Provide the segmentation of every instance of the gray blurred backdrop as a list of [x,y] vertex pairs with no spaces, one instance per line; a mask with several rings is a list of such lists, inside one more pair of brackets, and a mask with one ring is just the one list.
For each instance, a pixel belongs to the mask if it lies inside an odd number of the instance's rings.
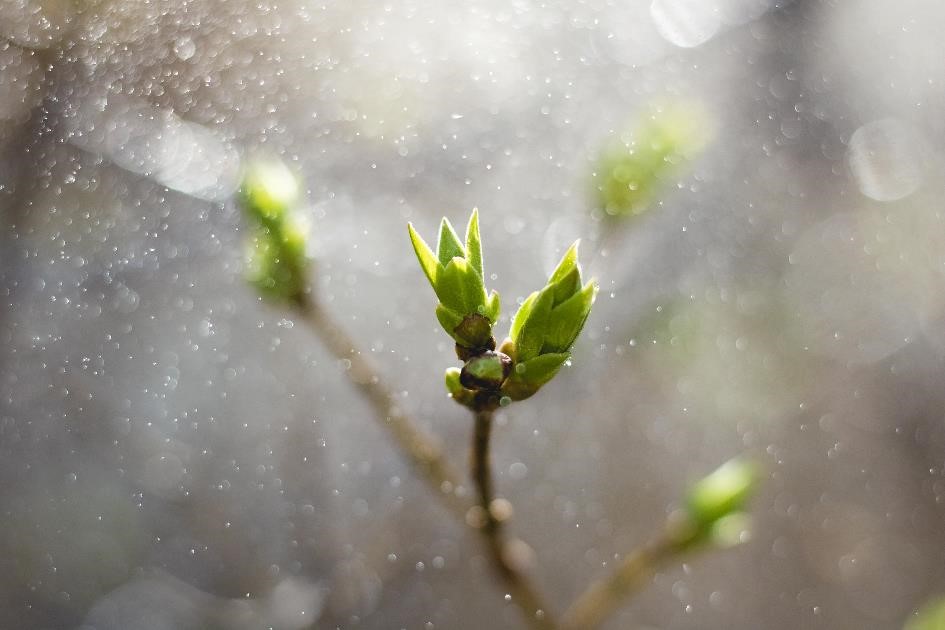
[[[503,332],[515,302],[537,288],[569,241],[582,236],[584,265],[601,281],[601,294],[569,367],[538,396],[503,413],[494,436],[497,487],[517,508],[511,526],[534,550],[532,573],[560,611],[590,581],[658,529],[689,483],[731,456],[748,450],[766,465],[750,543],[666,569],[606,626],[613,629],[896,629],[926,600],[945,592],[945,346],[944,5],[920,0],[841,2],[822,0],[642,0],[419,2],[272,0],[0,0],[0,628],[154,629],[347,628],[434,630],[522,627],[470,531],[455,523],[409,470],[317,338],[284,310],[262,303],[242,279],[245,228],[233,199],[242,163],[256,155],[281,157],[303,176],[319,292],[379,365],[404,406],[441,438],[458,467],[465,467],[471,417],[445,396],[441,373],[456,360],[433,315],[434,298],[411,253],[404,224],[409,220],[430,236],[442,214],[461,224],[475,205],[480,209],[489,286],[503,296]],[[706,149],[661,187],[648,212],[614,227],[598,210],[588,182],[600,151],[662,101],[701,107],[712,130]]]

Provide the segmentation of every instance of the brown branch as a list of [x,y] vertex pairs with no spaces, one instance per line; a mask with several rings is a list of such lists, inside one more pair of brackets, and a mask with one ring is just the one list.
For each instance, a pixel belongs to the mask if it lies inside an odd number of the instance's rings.
[[506,538],[502,521],[495,515],[493,483],[491,471],[490,441],[493,418],[493,410],[480,410],[475,412],[475,425],[473,437],[471,471],[472,477],[477,488],[478,500],[483,520],[480,529],[489,550],[494,568],[503,581],[512,598],[524,612],[526,620],[532,628],[550,630],[557,627],[549,609],[535,588],[524,573],[517,567],[510,550],[513,541]]
[[298,311],[334,357],[340,361],[347,362],[346,376],[370,404],[378,420],[394,439],[400,449],[421,479],[425,480],[445,506],[463,523],[474,504],[456,493],[461,486],[460,477],[446,460],[438,440],[421,429],[403,410],[386,384],[368,358],[358,350],[358,346],[342,325],[335,321],[316,299],[306,295],[298,304]]
[[554,630],[556,626],[547,607],[525,574],[511,561],[510,544],[515,541],[505,539],[500,522],[489,508],[492,501],[492,483],[489,465],[489,436],[491,428],[491,412],[477,412],[474,447],[473,476],[479,491],[479,503],[473,503],[457,493],[461,480],[446,460],[438,440],[424,431],[404,412],[370,360],[358,350],[358,346],[342,325],[335,321],[316,299],[306,294],[296,303],[297,311],[336,359],[347,362],[346,376],[371,405],[377,418],[391,435],[413,468],[461,523],[480,525],[468,517],[478,508],[483,511],[484,522],[479,529],[493,565],[503,581],[513,603],[519,607],[529,625],[537,630]]
[[609,576],[594,582],[582,593],[576,599],[564,614],[561,626],[562,630],[591,630],[599,626],[606,618],[612,614],[628,599],[647,586],[650,577],[662,566],[677,558],[684,551],[691,548],[681,540],[674,526],[669,524],[663,534],[652,542],[626,555],[617,569]]

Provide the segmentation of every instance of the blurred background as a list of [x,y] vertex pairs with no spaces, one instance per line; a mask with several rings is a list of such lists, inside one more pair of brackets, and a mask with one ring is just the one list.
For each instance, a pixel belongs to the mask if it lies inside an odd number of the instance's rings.
[[600,280],[601,294],[568,368],[538,395],[503,412],[493,438],[498,491],[516,506],[511,526],[535,551],[530,572],[560,610],[593,579],[658,530],[689,484],[735,454],[751,452],[766,466],[750,542],[663,571],[605,627],[671,630],[900,628],[925,602],[945,593],[945,178],[941,177],[945,144],[945,6],[919,0],[642,0],[419,2],[271,0],[0,0],[0,628],[162,629],[510,629],[523,627],[469,530],[453,521],[408,468],[319,339],[284,309],[263,303],[243,279],[245,226],[233,198],[244,162],[256,156],[279,157],[303,177],[319,293],[380,367],[404,407],[441,439],[458,468],[466,466],[471,417],[444,395],[442,372],[456,361],[406,237],[408,219],[429,236],[443,214],[461,225],[474,205],[480,209],[488,286],[503,294],[503,335],[516,302],[540,286],[567,244],[580,236],[585,267]]

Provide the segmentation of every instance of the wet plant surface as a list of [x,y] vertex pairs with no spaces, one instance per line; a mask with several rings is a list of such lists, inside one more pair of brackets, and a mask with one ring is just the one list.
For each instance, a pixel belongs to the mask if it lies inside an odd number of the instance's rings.
[[[926,603],[945,593],[943,375],[943,220],[941,212],[943,10],[932,3],[741,0],[559,3],[349,3],[16,0],[0,3],[0,211],[0,628],[134,628],[523,628],[523,618],[481,542],[469,461],[475,414],[448,398],[442,371],[485,356],[454,392],[509,383],[502,343],[522,302],[545,283],[578,237],[584,278],[600,285],[592,312],[552,379],[526,400],[495,407],[489,442],[495,511],[516,542],[506,550],[561,616],[588,585],[609,575],[683,511],[707,516],[692,485],[738,454],[750,457],[761,483],[731,549],[701,552],[660,566],[601,627],[650,629],[935,628],[940,609]],[[406,223],[434,244],[442,216],[462,227],[479,208],[484,287],[501,293],[501,311],[479,303],[496,345],[491,348],[463,298],[438,320],[438,301],[417,262]],[[294,219],[276,234],[275,215],[246,216],[240,187],[251,164],[286,164]],[[377,415],[379,408],[435,439],[452,503],[444,504]],[[360,359],[377,368],[382,392]]]

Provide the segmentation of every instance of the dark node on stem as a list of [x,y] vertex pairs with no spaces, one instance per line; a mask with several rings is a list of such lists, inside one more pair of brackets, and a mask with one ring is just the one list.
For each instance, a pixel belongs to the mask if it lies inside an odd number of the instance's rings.
[[473,357],[486,351],[494,350],[496,346],[491,330],[492,326],[492,321],[480,313],[474,313],[465,316],[461,322],[453,330],[455,338],[462,340],[467,343],[456,343],[456,349],[457,355],[461,360],[466,361]]
[[496,346],[494,338],[490,337],[490,338],[485,346],[480,348],[470,348],[457,343],[455,345],[455,349],[457,356],[461,361],[465,362],[487,351],[495,350]]
[[501,395],[497,392],[481,390],[474,393],[471,403],[466,405],[475,412],[484,411],[493,411],[497,409],[501,406]]
[[477,355],[467,361],[460,374],[460,382],[465,388],[478,391],[497,392],[512,372],[512,359],[507,355],[489,350]]

